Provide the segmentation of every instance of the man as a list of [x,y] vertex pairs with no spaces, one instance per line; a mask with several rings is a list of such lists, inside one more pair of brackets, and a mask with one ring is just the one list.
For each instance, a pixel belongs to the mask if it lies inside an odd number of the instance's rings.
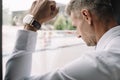
[[[96,46],[96,50],[95,52],[91,52],[82,56],[78,59],[74,61],[62,68],[39,76],[30,76],[31,65],[31,61],[32,53],[35,49],[36,38],[37,34],[36,32],[39,28],[42,23],[47,21],[53,18],[58,12],[58,8],[56,8],[56,4],[54,1],[42,0],[38,0],[34,2],[30,12],[31,15],[28,15],[24,20],[25,24],[26,24],[24,28],[26,30],[21,30],[18,32],[18,36],[13,54],[7,63],[5,80],[120,80],[120,42],[119,44],[120,38],[120,27],[117,23],[113,16],[113,12],[111,2],[108,0],[71,0],[66,9],[66,10],[72,21],[73,26],[75,26],[77,31],[78,37],[80,37],[85,41],[88,46]],[[32,24],[28,22],[30,19],[33,20]]]

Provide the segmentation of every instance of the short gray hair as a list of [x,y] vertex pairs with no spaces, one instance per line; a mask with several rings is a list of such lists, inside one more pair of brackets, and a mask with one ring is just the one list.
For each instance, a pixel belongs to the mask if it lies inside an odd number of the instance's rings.
[[86,8],[96,13],[96,15],[100,16],[98,17],[105,16],[105,18],[107,14],[107,16],[111,16],[113,12],[111,2],[111,0],[71,0],[67,6],[66,9],[67,14],[70,15],[72,11],[79,11],[83,8]]

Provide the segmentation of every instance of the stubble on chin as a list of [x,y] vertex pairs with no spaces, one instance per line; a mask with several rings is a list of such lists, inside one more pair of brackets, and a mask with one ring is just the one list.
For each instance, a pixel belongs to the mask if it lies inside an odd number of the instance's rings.
[[87,46],[96,46],[97,45],[96,40],[92,38],[93,39],[89,39],[83,40],[86,42]]

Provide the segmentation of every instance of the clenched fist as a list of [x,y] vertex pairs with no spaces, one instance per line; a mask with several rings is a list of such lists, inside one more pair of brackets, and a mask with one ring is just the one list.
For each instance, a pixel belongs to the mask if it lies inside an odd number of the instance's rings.
[[47,0],[37,0],[35,1],[34,1],[32,5],[30,10],[30,14],[32,14],[33,15],[35,20],[37,20],[41,25],[44,21],[45,22],[55,17],[57,14],[59,10],[56,6],[56,2],[55,1]]
[[[60,9],[56,7],[56,2],[55,1],[47,0],[38,0],[34,1],[31,7],[29,14],[33,16],[34,20],[38,22],[37,24],[39,25],[37,25],[38,27],[37,29],[35,25],[34,26],[29,24],[26,24],[24,27],[25,30],[37,31],[40,26],[39,24],[41,24],[47,21],[48,21],[56,16],[59,10]],[[26,19],[27,18],[23,19],[26,20]]]

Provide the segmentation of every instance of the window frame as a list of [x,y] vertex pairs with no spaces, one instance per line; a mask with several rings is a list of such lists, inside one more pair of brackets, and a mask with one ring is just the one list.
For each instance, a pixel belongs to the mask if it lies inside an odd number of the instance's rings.
[[0,80],[2,80],[2,0],[0,0]]

